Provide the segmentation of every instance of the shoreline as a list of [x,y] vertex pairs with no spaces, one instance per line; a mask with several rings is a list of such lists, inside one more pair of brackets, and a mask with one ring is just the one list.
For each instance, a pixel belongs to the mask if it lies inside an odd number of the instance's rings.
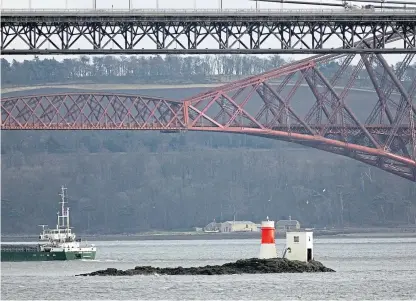
[[[237,239],[256,239],[260,237],[260,232],[238,233],[221,233],[187,232],[166,232],[154,232],[131,234],[79,234],[79,236],[88,241],[116,241],[120,240],[131,241],[136,240],[140,241],[153,240],[214,240]],[[416,227],[410,228],[368,228],[346,229],[318,230],[312,230],[315,237],[332,239],[341,238],[345,239],[352,238],[411,238],[416,237]],[[38,235],[10,234],[6,236],[2,234],[1,241],[4,242],[37,241]],[[276,232],[276,239],[281,239],[285,238],[285,232]]]

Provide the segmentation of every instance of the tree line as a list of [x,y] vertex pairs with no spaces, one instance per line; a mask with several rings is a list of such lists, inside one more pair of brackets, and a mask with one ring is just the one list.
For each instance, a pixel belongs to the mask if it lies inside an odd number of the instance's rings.
[[[86,83],[105,83],[109,82],[138,83],[198,83],[220,81],[225,77],[242,77],[261,73],[278,67],[288,62],[278,55],[268,56],[240,55],[227,55],[185,56],[171,55],[163,56],[107,56],[81,56],[77,58],[67,58],[61,61],[53,59],[40,59],[36,57],[32,60],[25,60],[21,62],[14,60],[10,62],[3,58],[1,60],[1,86],[18,86],[42,84],[79,82]],[[339,59],[324,63],[319,66],[320,70],[327,76],[333,75],[340,66],[343,60]],[[357,84],[363,86],[372,86],[365,69],[359,75]],[[416,76],[415,68],[408,68],[403,80],[410,80]],[[354,66],[349,66],[341,80],[346,81],[353,70]],[[400,63],[397,63],[392,69],[397,69]]]

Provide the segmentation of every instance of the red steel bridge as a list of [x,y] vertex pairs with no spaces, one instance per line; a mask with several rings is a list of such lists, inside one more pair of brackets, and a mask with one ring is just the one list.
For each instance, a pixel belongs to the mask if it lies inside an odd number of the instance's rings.
[[[416,50],[416,11],[412,9],[326,10],[313,11],[309,9],[295,11],[227,10],[178,11],[112,10],[60,11],[2,10],[0,47],[2,55],[31,54],[123,54],[272,53],[320,53],[313,57],[285,65],[277,69],[228,84],[180,101],[137,95],[101,93],[69,93],[1,98],[1,130],[121,130],[200,131],[223,132],[253,135],[288,141],[349,157],[410,180],[416,182],[416,110],[415,106],[416,72],[411,66]],[[399,67],[393,71],[381,53],[402,53],[406,55]],[[327,77],[318,66],[335,58],[342,61],[338,70]],[[357,84],[363,78],[369,79],[373,86],[370,91],[363,89],[357,94]],[[355,56],[359,58],[356,66],[351,64]]]
[[[334,54],[318,55],[311,58],[291,63],[271,71],[226,84],[181,101],[136,95],[101,93],[69,93],[1,98],[1,130],[153,130],[169,132],[188,131],[203,131],[247,134],[292,142],[352,158],[412,181],[416,182],[416,105],[416,71],[403,80],[416,53],[408,53],[399,67],[394,72],[382,55],[361,53],[357,65],[350,65],[356,54],[338,55]],[[339,58],[342,62],[338,70],[330,77],[324,75],[318,65]],[[364,89],[358,94],[348,97],[360,90],[356,84],[367,75],[374,87],[369,91]]]

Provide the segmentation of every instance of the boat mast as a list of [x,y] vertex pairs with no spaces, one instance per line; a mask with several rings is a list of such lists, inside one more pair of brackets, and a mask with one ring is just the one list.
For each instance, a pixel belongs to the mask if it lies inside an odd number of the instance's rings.
[[61,186],[61,193],[59,194],[61,197],[61,203],[60,201],[61,207],[61,214],[60,216],[58,212],[58,228],[60,228],[60,227],[69,229],[70,228],[69,223],[69,208],[65,208],[65,199],[65,190],[68,189],[63,186]]

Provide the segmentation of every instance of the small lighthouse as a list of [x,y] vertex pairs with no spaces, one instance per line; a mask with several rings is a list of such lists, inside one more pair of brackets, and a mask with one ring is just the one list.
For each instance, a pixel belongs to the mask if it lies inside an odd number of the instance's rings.
[[267,216],[267,221],[262,221],[261,228],[261,244],[259,258],[262,259],[276,258],[277,256],[277,252],[275,242],[275,223],[274,221],[270,221],[268,217]]

